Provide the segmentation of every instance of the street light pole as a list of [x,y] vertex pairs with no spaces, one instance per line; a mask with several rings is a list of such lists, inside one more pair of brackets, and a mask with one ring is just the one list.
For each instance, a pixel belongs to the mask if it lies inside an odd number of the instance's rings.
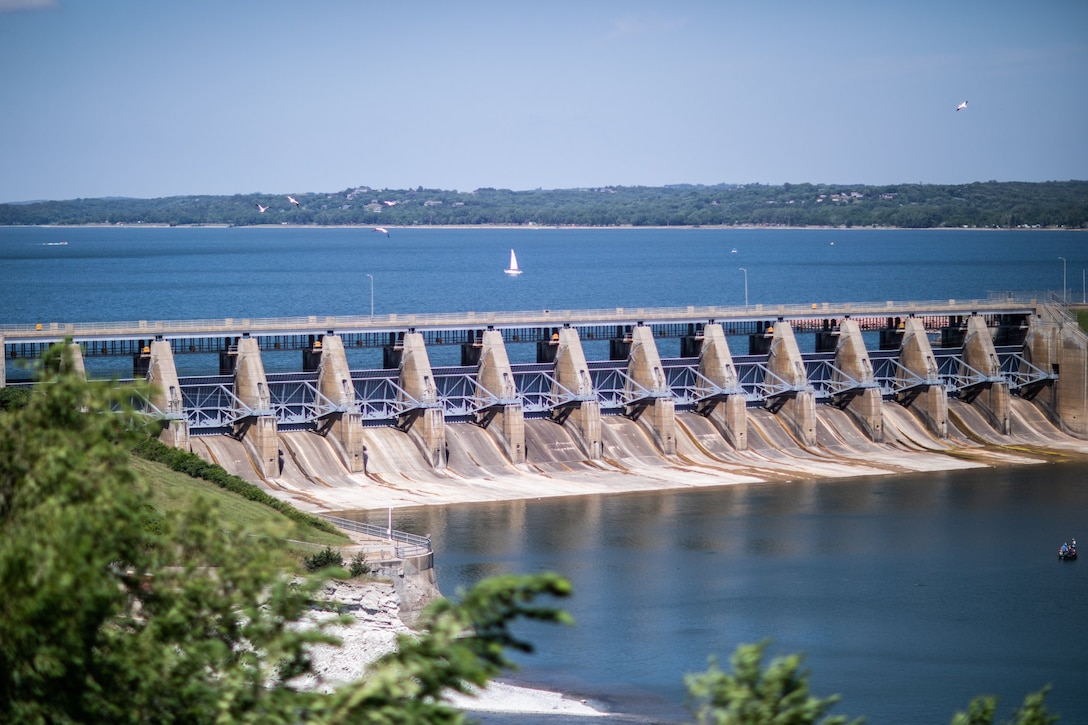
[[1066,259],[1063,257],[1058,257],[1063,263],[1063,294],[1062,298],[1064,303],[1068,302],[1066,289],[1067,291],[1066,279],[1067,281],[1066,272]]
[[374,279],[372,274],[368,273],[366,276],[370,279],[370,317],[373,321],[374,313]]
[[744,293],[745,307],[747,310],[748,304],[748,283],[747,268],[739,268],[744,274]]

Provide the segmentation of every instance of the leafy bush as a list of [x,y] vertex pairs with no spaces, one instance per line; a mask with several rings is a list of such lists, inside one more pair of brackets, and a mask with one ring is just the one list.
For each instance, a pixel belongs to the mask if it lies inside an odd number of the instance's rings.
[[312,572],[320,571],[331,567],[336,568],[343,568],[344,564],[343,558],[339,550],[334,550],[327,545],[323,550],[313,555],[303,557],[303,563],[307,571]]
[[361,551],[357,551],[348,564],[348,570],[351,577],[355,578],[369,574],[371,571],[370,565],[366,563],[365,554]]
[[29,401],[31,396],[31,390],[23,387],[0,387],[0,410],[13,410],[25,407]]

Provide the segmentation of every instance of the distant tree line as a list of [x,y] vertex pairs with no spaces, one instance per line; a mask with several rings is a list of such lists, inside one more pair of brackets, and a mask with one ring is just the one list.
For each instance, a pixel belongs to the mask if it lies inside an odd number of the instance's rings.
[[518,191],[490,188],[464,192],[422,188],[394,190],[362,186],[332,193],[293,193],[294,205],[285,194],[241,194],[229,196],[181,196],[150,199],[106,198],[0,204],[0,225],[69,225],[94,224],[217,225],[243,226],[264,224],[398,226],[427,225],[728,226],[736,225],[935,228],[940,227],[1009,228],[1088,228],[1088,181],[1018,182],[987,182],[957,185],[899,184],[880,186],[817,184],[676,185],[663,187],[609,187]]

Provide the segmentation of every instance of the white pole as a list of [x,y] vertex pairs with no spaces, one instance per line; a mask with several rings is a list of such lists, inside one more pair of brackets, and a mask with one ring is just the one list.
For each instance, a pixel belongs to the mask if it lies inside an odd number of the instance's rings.
[[1063,294],[1062,296],[1063,302],[1067,302],[1067,296],[1066,289],[1067,291],[1066,279],[1066,259],[1063,257],[1058,257],[1063,263]]
[[370,281],[370,318],[373,319],[374,315],[374,280],[373,275],[368,273],[367,276]]
[[744,274],[744,293],[745,307],[747,310],[748,304],[748,283],[747,268],[739,268]]

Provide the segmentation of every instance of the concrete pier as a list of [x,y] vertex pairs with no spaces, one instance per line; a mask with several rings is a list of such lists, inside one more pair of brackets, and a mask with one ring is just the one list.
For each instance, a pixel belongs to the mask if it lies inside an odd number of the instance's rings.
[[774,325],[767,364],[768,371],[766,384],[783,391],[768,401],[768,405],[787,426],[802,445],[812,446],[816,443],[815,420],[815,394],[808,382],[804,362],[790,324],[780,320]]
[[501,334],[493,329],[483,332],[480,342],[476,395],[480,405],[485,406],[477,415],[476,422],[490,431],[498,440],[512,463],[520,464],[525,462],[524,406],[519,402],[513,373]]
[[963,348],[963,362],[969,369],[961,369],[961,374],[966,375],[975,370],[988,379],[968,392],[967,398],[972,405],[980,410],[998,432],[1006,435],[1011,432],[1009,401],[1009,383],[1001,376],[1001,365],[989,330],[983,318],[976,315],[967,319]]
[[398,417],[398,427],[412,435],[423,452],[430,466],[436,470],[445,470],[447,460],[444,412],[438,405],[436,385],[423,337],[420,333],[410,332],[404,335],[399,370],[399,384],[404,393],[399,395],[401,403],[412,406]]
[[699,413],[710,419],[733,447],[738,450],[747,450],[747,416],[746,401],[722,326],[711,322],[704,327],[698,370],[699,382],[696,389],[706,398],[696,408]]
[[1060,310],[1050,306],[1044,306],[1031,318],[1025,344],[1025,356],[1033,366],[1058,375],[1056,380],[1050,388],[1039,391],[1036,400],[1053,422],[1069,433],[1081,437],[1088,437],[1088,338],[1074,320],[1061,314]]
[[884,441],[883,422],[883,404],[881,392],[875,382],[874,370],[858,324],[850,319],[845,319],[839,325],[837,345],[835,349],[835,370],[833,376],[835,382],[850,387],[835,398],[834,404],[846,410],[873,442]]
[[272,412],[271,400],[266,376],[257,339],[241,337],[238,341],[235,363],[234,394],[244,407],[237,407],[235,412],[239,417],[234,427],[234,436],[243,441],[257,468],[265,476],[277,476],[280,470],[280,452],[277,435],[277,421]]
[[571,432],[582,447],[585,454],[590,460],[600,459],[602,454],[600,407],[595,399],[592,379],[577,331],[571,328],[562,328],[558,334],[554,373],[553,398],[565,402],[553,410],[553,419],[561,423]]
[[149,359],[146,378],[151,385],[151,403],[164,417],[164,427],[159,436],[160,440],[170,446],[188,451],[190,446],[188,424],[185,419],[180,385],[171,348],[168,342],[159,340],[149,344]]
[[941,438],[947,437],[948,415],[947,389],[940,381],[936,361],[924,327],[919,319],[909,318],[903,322],[903,338],[899,353],[899,363],[906,372],[900,375],[900,382],[909,388],[898,396],[898,402],[906,407],[913,407],[920,412],[931,432]]
[[84,359],[81,346],[77,343],[73,342],[68,344],[68,350],[71,356],[70,361],[71,371],[85,379],[87,378]]
[[325,335],[321,341],[321,351],[318,364],[318,391],[336,409],[324,416],[319,428],[333,443],[347,469],[352,472],[363,472],[365,468],[365,445],[363,439],[362,423],[355,394],[355,390],[342,341],[338,335]]
[[659,354],[650,328],[642,325],[633,328],[631,332],[626,387],[626,393],[629,399],[638,398],[637,402],[628,405],[625,412],[628,417],[640,422],[649,433],[663,454],[671,455],[676,453],[675,403],[671,396],[671,391],[664,374]]

